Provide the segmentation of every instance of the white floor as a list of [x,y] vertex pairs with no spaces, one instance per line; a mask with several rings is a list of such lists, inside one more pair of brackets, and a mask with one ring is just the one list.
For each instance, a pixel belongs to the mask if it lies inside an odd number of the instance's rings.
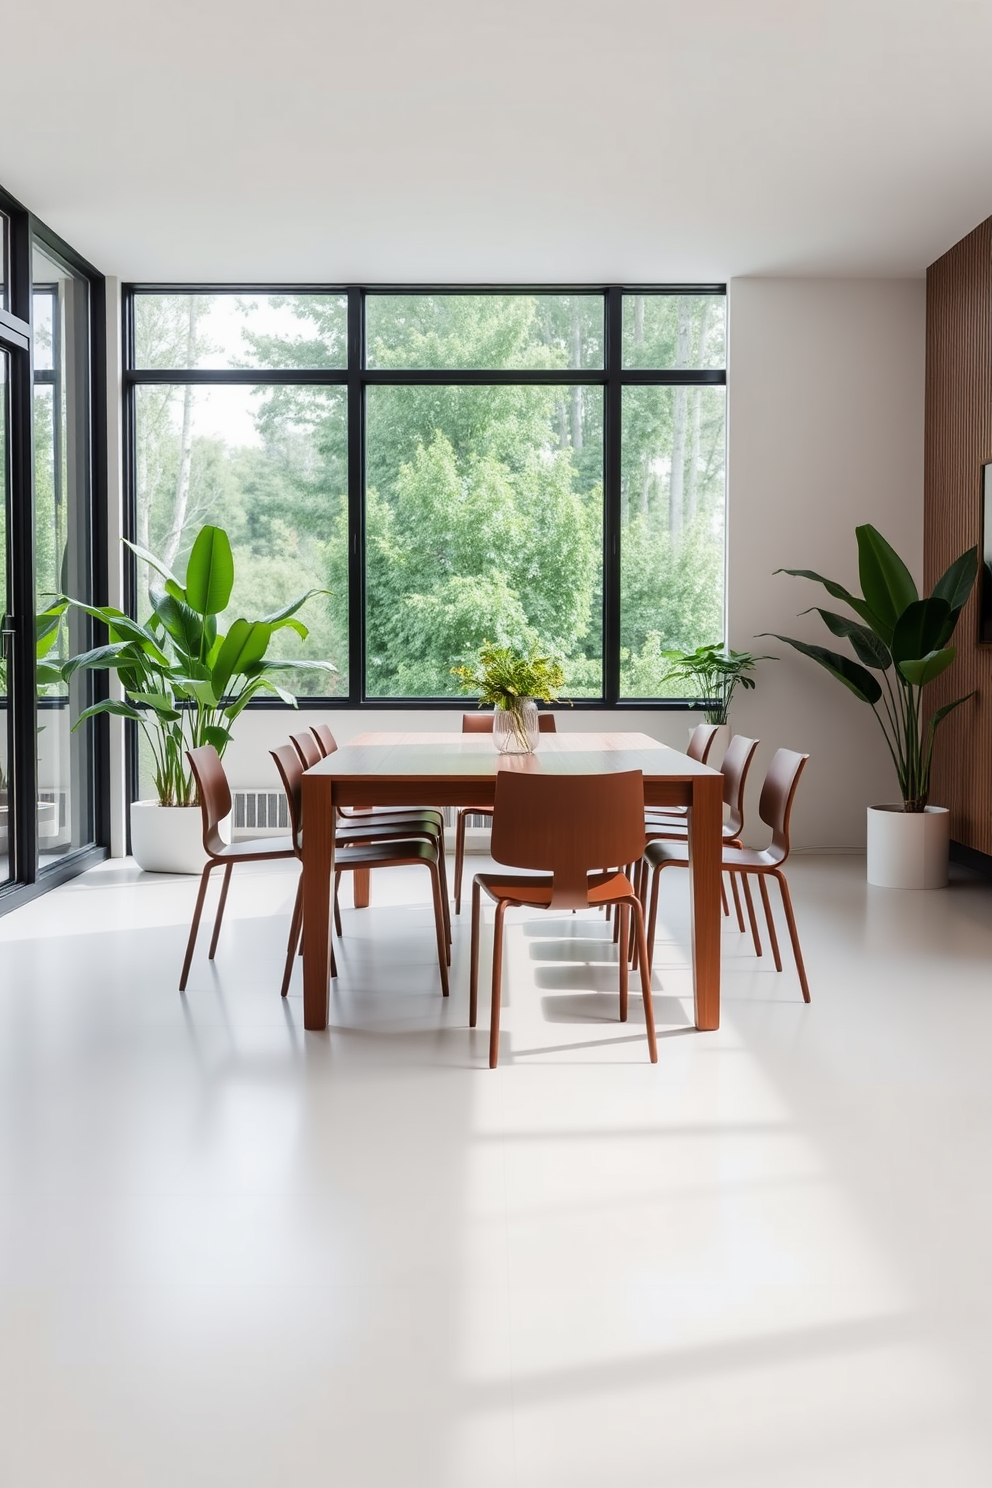
[[286,1004],[277,994],[294,871],[244,871],[235,883],[216,965],[209,967],[204,938],[185,999],[175,990],[196,883],[147,877],[112,862],[0,921],[0,1482],[4,1488],[490,1488],[883,1488],[978,1488],[992,1483],[992,1199],[988,1181],[992,1112],[992,885],[962,874],[946,893],[867,890],[857,857],[805,857],[790,866],[814,1002],[804,1007],[791,966],[781,976],[731,927],[725,931],[724,1020],[718,1034],[692,1030],[684,880],[667,884],[655,977],[661,1057],[648,1064],[639,997],[626,1027],[616,1023],[614,952],[602,919],[516,916],[509,937],[501,1068],[486,1068],[487,1025],[467,1031],[467,924],[459,926],[450,1001],[439,997],[424,874],[377,874],[372,911],[347,910],[329,1032],[303,1034],[299,971]]

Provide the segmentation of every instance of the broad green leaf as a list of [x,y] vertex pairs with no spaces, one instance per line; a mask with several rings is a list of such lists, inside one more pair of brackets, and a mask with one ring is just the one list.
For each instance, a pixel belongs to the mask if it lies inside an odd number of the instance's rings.
[[309,634],[309,629],[300,621],[294,618],[284,618],[271,623],[270,621],[272,632],[286,627],[291,628],[300,636],[301,640],[306,640]]
[[232,736],[230,731],[220,726],[210,725],[203,729],[202,736],[205,743],[213,745],[219,755],[223,753]]
[[171,593],[155,590],[150,594],[155,614],[180,651],[187,656],[198,657],[203,629],[202,618],[183,600],[177,600]]
[[977,575],[978,563],[978,547],[973,547],[963,554],[952,564],[933,588],[932,597],[942,598],[946,601],[954,615],[961,610],[969,597]]
[[157,572],[169,583],[175,586],[175,590],[181,593],[181,589],[170,569],[150,551],[126,538],[121,539],[135,554],[139,559],[149,565],[153,570]]
[[282,621],[293,615],[312,597],[319,594],[330,594],[330,590],[313,588],[279,610],[263,618],[266,623],[276,626],[278,622]]
[[907,660],[897,663],[898,670],[905,679],[914,686],[923,686],[942,674],[951,664],[955,658],[956,650],[953,646],[943,649],[935,650],[920,658]]
[[217,707],[220,701],[215,692],[211,681],[191,678],[173,678],[173,684],[176,690],[183,696],[194,700],[202,706],[213,708]]
[[62,683],[64,679],[61,666],[56,663],[51,663],[44,661],[39,661],[36,666],[36,685],[40,687],[51,686]]
[[[78,670],[107,669],[116,668],[119,664],[134,663],[134,656],[129,643],[114,643],[83,652],[64,663],[62,667],[62,674],[66,681]],[[127,658],[123,663],[120,658]]]
[[272,633],[271,626],[264,622],[251,623],[240,617],[232,625],[219,651],[212,673],[214,692],[221,698],[226,692],[232,677],[246,673],[246,669],[260,663],[268,646]]
[[172,721],[182,716],[175,707],[173,698],[164,693],[130,689],[125,689],[132,700],[144,704],[158,715],[167,717]]
[[941,640],[949,614],[949,608],[945,600],[938,598],[912,601],[899,617],[894,627],[891,647],[893,658],[900,667],[903,663],[925,658],[941,648]]
[[218,527],[207,525],[198,534],[189,557],[186,576],[186,600],[201,615],[216,615],[225,610],[230,600],[234,579],[234,562],[229,539],[225,531]]
[[919,599],[917,587],[906,565],[880,533],[869,523],[856,528],[859,556],[859,576],[864,597],[873,612],[886,627],[893,627],[906,608]]
[[292,659],[267,659],[262,662],[256,663],[252,670],[245,675],[258,675],[263,672],[318,669],[333,673],[337,672],[336,666],[329,661]]
[[861,700],[873,705],[878,702],[882,694],[881,686],[868,670],[841,654],[776,633],[761,633],[771,635],[817,662]]
[[105,714],[127,718],[139,722],[144,722],[143,714],[125,702],[115,700],[105,699],[83,710],[73,725],[72,732],[89,718]]
[[[833,635],[849,639],[859,660],[867,666],[884,671],[892,664],[892,655],[887,645],[870,629],[849,618],[818,607],[811,607],[813,611],[819,614]],[[754,686],[754,680],[742,677],[740,683]]]
[[773,573],[783,573],[790,576],[802,577],[822,584],[831,596],[848,604],[875,633],[887,644],[891,638],[891,626],[884,625],[874,613],[864,599],[855,596],[839,584],[811,570],[801,569],[778,568]]
[[951,712],[965,702],[975,696],[975,692],[973,691],[968,694],[944,705],[935,711],[930,720],[930,728],[933,732],[940,722]]

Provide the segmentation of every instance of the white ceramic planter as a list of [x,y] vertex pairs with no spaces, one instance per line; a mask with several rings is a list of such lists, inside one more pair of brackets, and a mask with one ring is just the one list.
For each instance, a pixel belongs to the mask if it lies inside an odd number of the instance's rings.
[[867,809],[867,880],[871,885],[904,889],[945,888],[948,878],[949,828],[949,808],[928,805],[923,813],[904,813],[899,806],[874,806]]
[[[145,872],[200,874],[207,860],[202,844],[202,823],[200,807],[162,807],[156,800],[132,802],[130,815],[132,855],[139,867]],[[230,841],[230,815],[219,826],[224,841]]]

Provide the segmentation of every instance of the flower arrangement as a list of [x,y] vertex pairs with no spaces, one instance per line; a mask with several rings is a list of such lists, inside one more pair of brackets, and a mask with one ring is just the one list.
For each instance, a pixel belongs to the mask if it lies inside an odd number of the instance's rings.
[[510,647],[498,647],[486,641],[481,648],[477,665],[452,667],[452,674],[458,677],[463,691],[479,693],[479,707],[490,705],[509,714],[513,733],[523,750],[529,749],[524,721],[524,703],[538,699],[547,703],[559,700],[565,677],[560,664],[551,657],[539,655],[535,652],[524,655]]

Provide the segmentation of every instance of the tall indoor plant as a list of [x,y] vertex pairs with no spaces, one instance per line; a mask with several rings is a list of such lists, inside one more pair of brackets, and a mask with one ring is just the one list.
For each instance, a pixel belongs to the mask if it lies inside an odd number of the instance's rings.
[[75,728],[87,718],[105,713],[131,718],[141,728],[151,752],[157,805],[166,809],[196,806],[195,785],[186,761],[186,750],[210,743],[222,756],[230,740],[232,725],[247,704],[261,692],[270,692],[294,708],[297,700],[274,680],[274,674],[300,669],[336,670],[330,662],[268,658],[267,649],[275,632],[289,626],[304,640],[309,632],[295,614],[317,590],[312,590],[261,620],[234,619],[226,633],[219,631],[218,618],[230,602],[234,580],[234,562],[228,535],[221,528],[207,524],[197,535],[189,557],[184,584],[148,550],[128,544],[163,580],[163,587],[151,589],[152,615],[142,625],[113,607],[94,607],[70,600],[107,627],[109,642],[69,659],[60,669],[65,680],[81,668],[115,671],[125,698],[102,700],[81,712]]
[[[889,749],[903,801],[896,813],[919,818],[928,812],[931,775],[935,733],[946,716],[973,695],[968,693],[928,713],[923,690],[952,665],[957,651],[950,641],[977,574],[977,548],[971,548],[953,562],[928,595],[922,598],[906,565],[876,528],[867,523],[856,528],[861,595],[852,594],[839,584],[811,570],[780,569],[775,571],[813,580],[852,610],[855,618],[814,606],[832,635],[849,641],[856,658],[786,636],[776,637],[813,659],[873,710]],[[874,823],[869,815],[869,850]]]
[[508,752],[531,752],[536,746],[539,735],[535,698],[548,703],[558,700],[565,678],[560,664],[550,657],[539,655],[535,650],[525,656],[511,647],[501,647],[485,642],[481,648],[477,665],[452,668],[452,674],[459,677],[463,691],[479,693],[479,706],[490,705],[498,711],[493,733],[498,747]]

